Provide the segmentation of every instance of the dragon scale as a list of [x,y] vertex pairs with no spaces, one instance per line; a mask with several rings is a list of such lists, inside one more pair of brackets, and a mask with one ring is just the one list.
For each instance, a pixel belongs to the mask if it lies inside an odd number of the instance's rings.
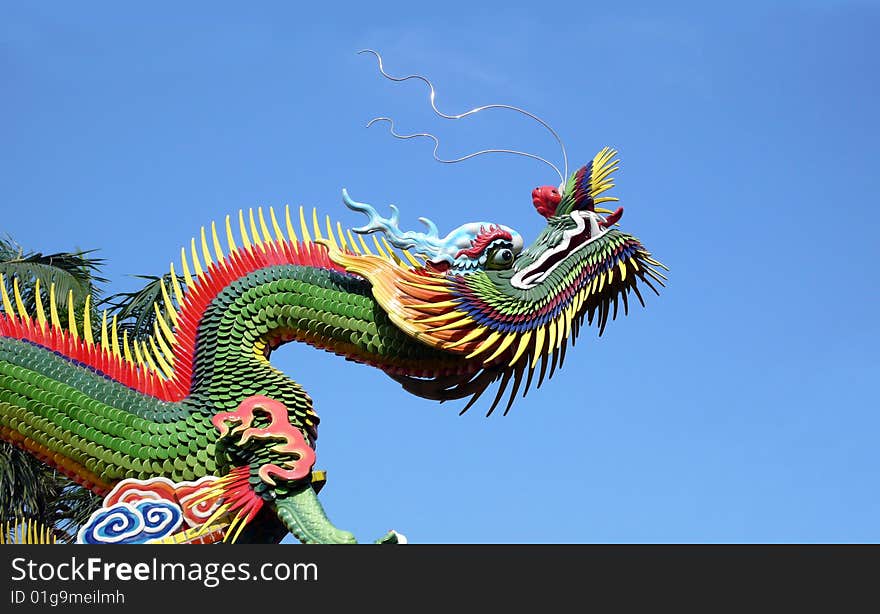
[[[315,212],[309,225],[301,208],[297,233],[288,208],[281,225],[273,210],[239,212],[237,240],[227,215],[225,251],[214,224],[182,251],[180,276],[171,266],[170,283],[163,285],[152,337],[130,340],[106,312],[99,319],[88,306],[77,316],[70,296],[67,323],[59,321],[53,287],[36,289],[34,314],[25,309],[17,279],[1,280],[3,312],[0,316],[0,435],[97,493],[112,497],[124,480],[143,480],[199,492],[193,505],[209,504],[197,533],[219,527],[231,541],[279,541],[288,530],[302,542],[351,543],[355,537],[331,524],[317,498],[324,476],[313,469],[319,419],[305,390],[268,362],[272,349],[295,340],[383,370],[415,395],[440,400],[471,397],[468,407],[494,382],[501,380],[490,413],[509,389],[506,413],[525,379],[526,392],[536,371],[539,384],[561,364],[566,346],[586,320],[603,328],[632,291],[642,301],[637,284],[663,283],[658,265],[636,239],[619,231],[595,209],[598,194],[611,187],[612,151],[604,150],[570,178],[565,197],[538,209],[549,225],[532,245],[521,251],[514,232],[498,225],[469,225],[464,250],[444,248],[445,264],[410,241],[413,233],[394,235],[395,219],[382,221],[382,241],[373,236],[374,251],[362,238],[372,227],[346,231],[326,218],[323,229]],[[397,541],[393,532],[380,541]]]

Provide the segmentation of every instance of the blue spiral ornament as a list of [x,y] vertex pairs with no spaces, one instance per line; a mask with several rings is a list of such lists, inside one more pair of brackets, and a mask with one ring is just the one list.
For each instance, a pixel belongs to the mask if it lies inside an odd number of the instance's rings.
[[183,516],[181,508],[175,504],[167,501],[144,500],[135,504],[125,503],[118,503],[109,508],[102,508],[93,513],[89,520],[79,531],[77,542],[83,544],[137,544],[167,536],[175,532],[182,525]]

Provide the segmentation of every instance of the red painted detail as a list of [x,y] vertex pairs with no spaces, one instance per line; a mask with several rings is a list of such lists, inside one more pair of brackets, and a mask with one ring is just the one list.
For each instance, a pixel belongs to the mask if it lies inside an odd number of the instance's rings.
[[428,270],[438,273],[444,273],[448,271],[451,266],[449,262],[443,261],[436,263],[428,261],[426,263]]
[[552,217],[555,213],[558,206],[561,201],[562,197],[557,188],[553,186],[541,186],[536,188],[532,192],[532,202],[536,209],[543,217],[548,218]]
[[[262,481],[275,486],[275,478],[290,481],[303,479],[310,474],[315,461],[315,452],[308,444],[299,429],[290,424],[287,408],[284,404],[264,396],[253,396],[243,401],[235,412],[218,413],[212,417],[212,423],[220,433],[220,438],[235,437],[234,445],[245,445],[250,439],[280,441],[270,446],[272,452],[287,456],[280,464],[270,463],[261,466],[258,473]],[[270,424],[264,428],[251,427],[258,410],[269,414]]]
[[490,224],[488,228],[481,226],[480,231],[476,237],[471,242],[471,247],[467,249],[462,249],[456,254],[456,258],[462,255],[475,259],[494,241],[500,239],[512,241],[512,237],[509,232],[494,224]]

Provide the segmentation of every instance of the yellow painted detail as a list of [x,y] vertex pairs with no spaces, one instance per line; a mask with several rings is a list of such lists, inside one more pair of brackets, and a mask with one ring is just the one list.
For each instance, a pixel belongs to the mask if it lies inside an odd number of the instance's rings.
[[200,230],[201,248],[203,257],[205,264],[206,269],[210,268],[213,264],[213,260],[211,256],[210,251],[208,246],[206,232],[203,225]]
[[295,249],[298,243],[298,238],[293,226],[290,215],[290,209],[289,205],[285,205],[285,220],[286,228],[288,235],[289,239],[294,247]]
[[488,338],[477,348],[468,355],[466,359],[470,359],[480,354],[481,353],[490,349],[497,343],[502,334],[497,331],[492,331]]
[[107,352],[109,349],[108,331],[107,324],[107,310],[105,309],[102,314],[101,339],[101,347],[102,351]]
[[167,289],[164,283],[160,283],[161,290],[166,312],[171,320],[172,325],[177,325],[177,313],[174,307]]
[[154,309],[158,326],[161,331],[162,335],[159,335],[158,329],[156,332],[160,339],[163,337],[172,345],[176,343],[175,337],[173,333],[161,313],[158,304],[154,302]]
[[152,352],[156,360],[156,365],[151,365],[155,367],[157,365],[163,374],[164,374],[168,380],[173,378],[173,371],[166,361],[164,359],[162,354],[157,347],[152,337],[150,337],[149,341]]
[[422,266],[422,264],[417,261],[408,250],[403,250],[403,253],[405,257],[413,266],[418,268]]
[[[15,313],[13,307],[6,289],[4,277],[0,273],[0,291],[2,291],[2,298],[4,310],[8,318],[12,319],[15,317]],[[54,283],[51,287],[54,288]]]
[[276,239],[275,240],[279,245],[285,242],[284,235],[276,218],[276,215],[273,207],[269,207],[270,220],[275,234]]
[[364,240],[363,236],[359,234],[358,236],[359,242],[364,253],[368,255],[373,255],[372,251],[370,249]]
[[115,357],[120,357],[120,346],[118,336],[117,317],[115,314],[113,317],[111,330],[112,332],[112,352]]
[[320,226],[318,222],[317,209],[313,207],[312,212],[312,223],[316,242],[324,238],[323,237]]
[[85,342],[89,345],[94,345],[91,322],[90,303],[91,299],[90,294],[87,294],[85,299],[83,311],[83,335]]
[[535,345],[535,349],[531,366],[533,370],[537,364],[539,358],[543,353],[544,344],[546,336],[545,326],[541,326],[536,330]]
[[449,330],[473,325],[475,322],[470,316],[466,316],[459,320],[437,327],[431,328],[429,332],[436,332],[445,330]]
[[[35,297],[35,304],[37,320],[41,331],[45,331],[47,322],[43,306],[39,278],[37,278],[35,282],[35,287],[34,291]],[[2,283],[1,279],[0,283]]]
[[211,227],[212,241],[215,255],[218,263],[222,263],[224,259],[223,251],[217,233],[216,227],[216,223],[212,220]]
[[508,366],[512,367],[521,357],[528,347],[532,336],[532,331],[527,331],[520,336],[519,346],[518,347]]
[[252,246],[248,232],[245,224],[243,210],[239,209],[239,229],[243,245],[244,248],[252,252]]
[[[123,338],[122,342],[123,354],[125,360],[130,363],[134,363],[135,362],[132,355],[128,341],[127,336],[127,330],[123,330]],[[114,331],[115,329],[115,316],[114,318]],[[139,364],[143,361],[140,361],[136,364]]]
[[196,245],[195,238],[191,238],[191,253],[192,257],[195,276],[199,280],[203,275],[203,271],[199,257],[196,249]]
[[496,358],[506,350],[519,336],[515,333],[509,333],[504,335],[504,337],[501,342],[492,354],[488,357],[484,359],[484,364],[489,363]]
[[228,248],[228,252],[231,253],[237,250],[237,247],[235,243],[234,236],[231,225],[230,215],[227,215],[225,219],[225,225],[227,244]]
[[347,230],[347,236],[353,252],[358,255],[362,253],[362,252],[355,241],[351,232],[351,230]]
[[187,288],[193,288],[195,287],[189,268],[186,256],[185,248],[181,248],[181,253],[182,269],[185,283]]
[[474,340],[480,336],[486,333],[487,329],[481,326],[477,326],[476,328],[466,335],[460,339],[454,342],[446,344],[443,347],[446,349],[452,349],[461,345],[465,344]]
[[260,225],[260,229],[262,233],[264,243],[270,245],[274,242],[272,238],[265,220],[262,207],[258,207],[258,220]]
[[306,225],[304,210],[302,204],[299,209],[300,228],[303,238],[304,243],[311,243],[312,241],[307,224]]
[[[18,277],[13,277],[13,290],[14,298],[18,312],[19,316],[23,320],[29,319],[29,315],[26,310],[20,293],[19,285],[18,281]],[[71,294],[72,296],[72,289]]]
[[178,305],[181,306],[183,305],[183,296],[179,286],[179,283],[174,269],[174,265],[175,264],[171,263],[170,268],[170,272],[171,284],[175,299]]
[[252,238],[254,244],[261,249],[261,251],[265,252],[265,247],[261,238],[255,222],[254,212],[253,208],[249,208],[248,214],[250,234]]
[[72,288],[68,293],[68,329],[74,340],[78,339],[78,333],[75,318],[74,300]]

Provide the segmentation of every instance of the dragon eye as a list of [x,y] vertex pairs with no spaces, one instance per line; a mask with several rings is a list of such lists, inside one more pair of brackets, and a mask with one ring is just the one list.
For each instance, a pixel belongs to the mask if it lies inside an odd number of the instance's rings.
[[487,261],[487,267],[491,269],[500,269],[509,268],[513,262],[514,258],[513,252],[510,248],[504,247],[491,252]]

